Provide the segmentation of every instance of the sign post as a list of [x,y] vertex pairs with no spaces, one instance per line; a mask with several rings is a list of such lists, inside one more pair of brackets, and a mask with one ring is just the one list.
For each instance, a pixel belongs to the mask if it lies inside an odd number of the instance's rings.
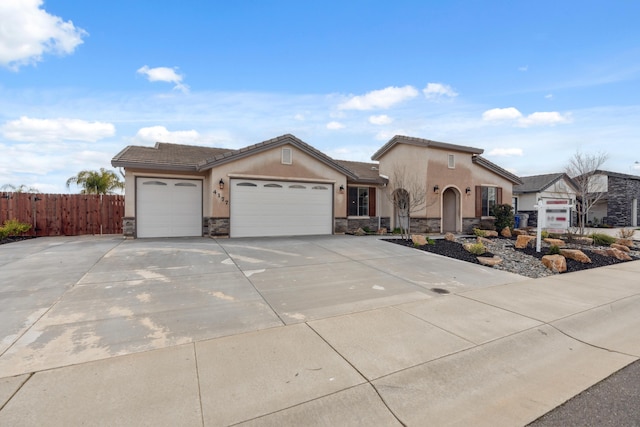
[[564,233],[570,226],[571,211],[574,206],[571,204],[571,200],[567,199],[539,199],[538,204],[534,206],[538,211],[536,249],[537,253],[541,251],[541,234],[543,229],[547,229],[547,231],[559,233]]

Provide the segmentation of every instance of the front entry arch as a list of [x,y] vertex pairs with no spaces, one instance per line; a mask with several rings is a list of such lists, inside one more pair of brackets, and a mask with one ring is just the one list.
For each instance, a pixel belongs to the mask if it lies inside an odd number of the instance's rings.
[[449,187],[442,193],[442,232],[461,232],[460,207],[460,194],[454,187]]

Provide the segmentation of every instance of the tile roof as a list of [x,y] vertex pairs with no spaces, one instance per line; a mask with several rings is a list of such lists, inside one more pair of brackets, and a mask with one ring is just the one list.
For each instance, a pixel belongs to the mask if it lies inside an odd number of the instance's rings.
[[563,173],[553,173],[551,174],[547,174],[531,176],[521,177],[522,184],[513,187],[513,193],[535,193],[543,191],[564,177],[569,178]]
[[361,162],[342,160],[337,160],[335,161],[353,172],[358,177],[352,181],[354,182],[361,183],[384,184],[387,180],[380,176],[378,167],[380,166],[376,163]]
[[430,147],[465,152],[478,155],[484,153],[483,149],[435,141],[419,138],[400,135],[396,135],[375,153],[371,157],[372,160],[379,160],[379,158],[397,144],[401,143],[426,147]]
[[116,155],[112,160],[113,167],[136,167],[150,169],[161,169],[194,171],[198,170],[198,164],[204,158],[214,157],[234,150],[219,148],[176,144],[157,142],[154,147],[136,146],[129,146]]
[[475,154],[472,158],[472,162],[477,164],[488,169],[497,174],[510,181],[514,184],[520,184],[522,183],[521,179],[517,176],[493,163],[483,157]]

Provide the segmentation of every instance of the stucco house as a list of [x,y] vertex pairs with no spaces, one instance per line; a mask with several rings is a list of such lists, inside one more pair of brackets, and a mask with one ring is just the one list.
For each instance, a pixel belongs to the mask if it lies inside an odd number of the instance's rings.
[[575,206],[577,187],[571,178],[565,173],[554,173],[548,174],[520,177],[522,183],[513,186],[513,198],[512,205],[516,214],[527,214],[527,225],[533,227],[537,226],[537,210],[535,207],[540,199],[552,199],[569,200],[570,204]]
[[412,228],[417,231],[464,231],[488,216],[489,205],[511,199],[512,185],[520,182],[518,178],[483,158],[479,149],[414,138],[396,136],[373,156],[374,163],[335,160],[292,135],[288,134],[240,149],[228,149],[164,143],[157,143],[154,147],[128,146],[112,159],[112,166],[125,169],[125,216],[123,220],[124,235],[135,237],[224,236],[232,237],[325,234],[343,233],[366,227],[372,230],[396,226],[395,213],[387,195],[394,164],[402,164],[416,173],[437,200],[420,212],[412,213]]

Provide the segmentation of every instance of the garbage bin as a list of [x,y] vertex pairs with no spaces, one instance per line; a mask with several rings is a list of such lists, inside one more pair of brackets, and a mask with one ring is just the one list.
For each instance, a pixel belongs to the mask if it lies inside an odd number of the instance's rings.
[[518,229],[520,228],[520,223],[521,219],[519,214],[516,214],[514,217],[515,224],[515,228]]
[[529,214],[525,213],[521,213],[520,215],[519,213],[520,219],[520,228],[527,228],[528,226],[528,224]]

